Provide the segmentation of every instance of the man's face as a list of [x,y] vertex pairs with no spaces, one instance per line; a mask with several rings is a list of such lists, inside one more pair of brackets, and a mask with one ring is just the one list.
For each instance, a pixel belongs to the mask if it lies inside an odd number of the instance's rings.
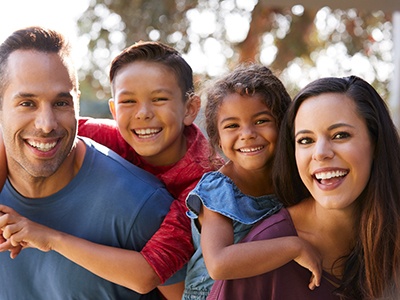
[[10,55],[8,61],[8,84],[4,92],[0,116],[10,175],[15,178],[17,176],[24,178],[46,178],[51,176],[59,169],[70,152],[75,141],[77,125],[77,114],[74,103],[78,100],[77,92],[73,90],[73,85],[67,69],[57,54],[40,52],[28,50],[17,50]]

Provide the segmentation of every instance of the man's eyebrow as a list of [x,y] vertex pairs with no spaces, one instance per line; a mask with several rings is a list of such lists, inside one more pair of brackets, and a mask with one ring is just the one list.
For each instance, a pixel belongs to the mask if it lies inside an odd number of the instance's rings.
[[57,94],[57,97],[66,98],[73,98],[73,94],[72,96],[71,92],[61,92]]
[[12,98],[17,98],[15,99],[22,98],[34,98],[38,96],[34,95],[36,94],[30,93],[21,92],[17,94]]
[[[33,99],[38,98],[39,96],[33,93],[27,92],[19,92],[12,98],[15,100],[30,98]],[[70,93],[72,92],[61,92],[56,95],[56,98],[73,98],[73,95]]]

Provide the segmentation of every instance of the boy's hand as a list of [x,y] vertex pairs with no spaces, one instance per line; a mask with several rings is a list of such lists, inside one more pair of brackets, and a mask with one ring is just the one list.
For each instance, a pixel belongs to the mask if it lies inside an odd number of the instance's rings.
[[12,209],[4,205],[0,205],[0,228],[1,232],[0,243],[0,252],[10,251],[10,257],[15,258],[20,253],[23,248],[33,247],[45,252],[50,251],[51,249],[50,244],[48,240],[51,236],[52,229],[31,221],[23,217]]
[[301,245],[301,250],[299,255],[294,259],[297,263],[311,271],[312,274],[310,279],[309,286],[309,290],[313,290],[317,287],[319,287],[322,275],[322,258],[320,254],[311,244],[306,241],[299,238]]
[[0,252],[9,251],[10,251],[10,257],[13,259],[20,253],[23,248],[21,245],[15,246],[17,247],[12,246],[11,241],[4,238],[3,235],[3,230],[0,229]]

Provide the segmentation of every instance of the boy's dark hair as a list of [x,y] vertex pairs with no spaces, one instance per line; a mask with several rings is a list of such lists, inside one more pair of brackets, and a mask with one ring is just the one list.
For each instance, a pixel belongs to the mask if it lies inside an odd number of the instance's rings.
[[272,73],[270,69],[262,65],[253,63],[242,64],[237,67],[230,73],[218,79],[205,90],[207,101],[205,109],[206,129],[211,146],[213,150],[213,156],[219,149],[219,141],[220,139],[218,131],[217,120],[219,109],[224,99],[230,94],[236,93],[249,96],[256,94],[261,96],[267,107],[269,107],[277,123],[277,127],[279,128],[285,112],[289,105],[291,99],[281,81]]
[[53,53],[58,54],[63,61],[70,74],[72,82],[76,91],[79,87],[76,71],[72,62],[71,55],[71,47],[63,35],[56,31],[40,27],[33,26],[18,30],[11,34],[0,46],[0,101],[1,99],[8,81],[7,70],[7,64],[10,54],[18,50],[32,50],[47,53]]
[[178,51],[171,47],[159,42],[145,42],[141,41],[123,50],[118,56],[113,59],[109,74],[110,81],[112,86],[115,77],[120,69],[129,64],[137,61],[156,62],[161,64],[169,68],[175,73],[177,80],[182,92],[182,96],[185,101],[194,93],[193,76],[191,67],[188,64],[182,57]]

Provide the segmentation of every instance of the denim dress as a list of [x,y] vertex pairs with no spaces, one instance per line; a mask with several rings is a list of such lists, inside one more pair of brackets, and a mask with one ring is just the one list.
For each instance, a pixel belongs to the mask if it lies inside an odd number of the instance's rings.
[[234,238],[234,243],[238,242],[248,233],[255,223],[275,213],[281,209],[282,205],[274,194],[258,197],[254,197],[243,194],[230,178],[218,171],[204,174],[194,190],[190,192],[186,200],[186,204],[189,209],[187,214],[192,220],[192,235],[195,251],[187,266],[187,273],[185,281],[185,290],[182,300],[199,300],[206,299],[210,291],[214,281],[208,274],[204,261],[200,244],[200,234],[199,230],[195,224],[195,220],[197,219],[202,205],[233,220]]

